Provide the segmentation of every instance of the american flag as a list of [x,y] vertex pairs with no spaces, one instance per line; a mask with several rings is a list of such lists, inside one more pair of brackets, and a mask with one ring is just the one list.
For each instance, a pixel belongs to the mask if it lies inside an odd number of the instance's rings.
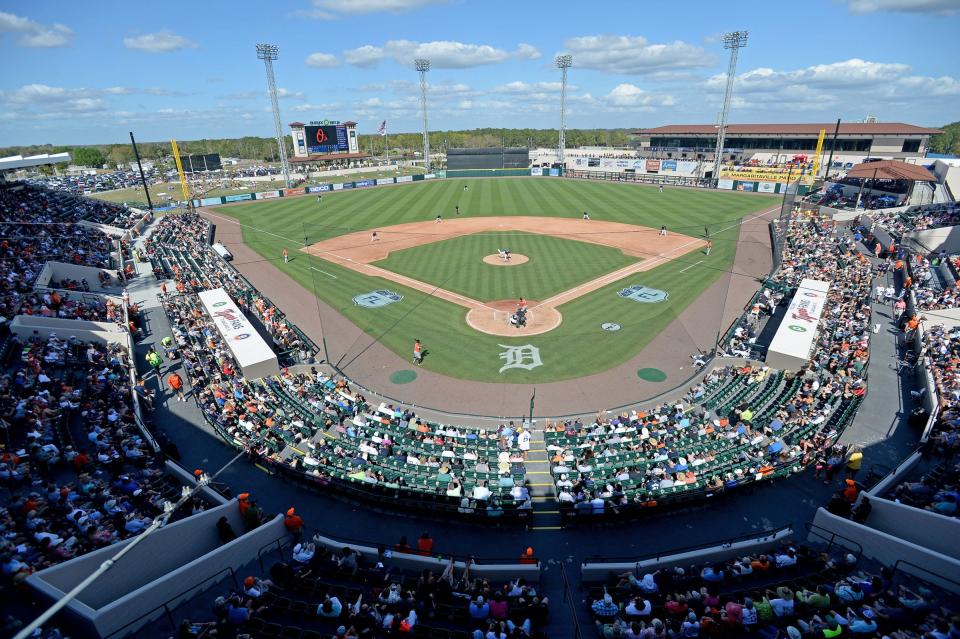
[[378,129],[378,133],[382,136],[386,135],[386,120],[382,121]]

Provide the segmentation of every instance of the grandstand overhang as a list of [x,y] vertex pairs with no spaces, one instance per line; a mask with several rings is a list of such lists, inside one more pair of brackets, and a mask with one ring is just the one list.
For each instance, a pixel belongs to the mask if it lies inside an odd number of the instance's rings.
[[0,172],[15,170],[39,166],[52,165],[63,163],[69,163],[72,159],[71,155],[67,152],[53,154],[42,154],[25,157],[21,155],[17,155],[0,158]]
[[937,178],[924,167],[893,160],[861,163],[855,166],[846,173],[846,177],[852,178],[865,179],[902,180],[916,182],[936,182]]

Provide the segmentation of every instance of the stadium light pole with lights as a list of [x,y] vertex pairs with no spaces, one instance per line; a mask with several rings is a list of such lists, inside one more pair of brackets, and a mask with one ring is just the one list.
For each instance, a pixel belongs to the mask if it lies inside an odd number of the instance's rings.
[[730,54],[724,98],[718,126],[713,175],[713,184],[717,185],[719,178],[727,124],[735,77],[739,49],[746,46],[748,38],[748,30],[726,32],[722,37],[725,48],[730,50]]
[[567,84],[568,70],[572,65],[573,58],[571,54],[557,55],[555,59],[555,66],[561,70],[561,89],[560,112],[560,121],[558,145],[558,158],[561,165],[561,169],[565,169],[565,108]]
[[264,60],[268,90],[270,96],[274,121],[276,137],[285,185],[289,187],[291,183],[289,165],[284,143],[273,65],[273,60],[278,59],[279,48],[277,45],[261,43],[256,45],[257,58]]
[[430,59],[418,58],[414,60],[414,67],[420,76],[421,107],[423,118],[423,145],[424,167],[425,173],[430,173],[430,146],[428,126],[427,103],[427,87],[426,74],[431,68]]

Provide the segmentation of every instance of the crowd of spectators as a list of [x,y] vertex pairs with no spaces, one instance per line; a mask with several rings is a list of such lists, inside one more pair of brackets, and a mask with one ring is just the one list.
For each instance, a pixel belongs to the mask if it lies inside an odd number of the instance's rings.
[[317,348],[286,318],[284,314],[245,279],[239,272],[213,252],[209,244],[210,222],[196,214],[167,215],[157,223],[152,234],[145,243],[146,253],[153,265],[157,278],[173,278],[175,291],[196,308],[202,308],[196,293],[223,287],[240,309],[256,317],[272,339],[277,353],[286,353],[289,362],[310,362]]
[[80,221],[86,221],[126,229],[130,228],[143,217],[143,213],[134,211],[120,204],[77,196],[65,191],[54,191],[39,186],[22,183],[10,183],[0,188],[0,204],[5,214],[4,221],[20,223],[45,224],[55,223],[73,225]]
[[238,636],[246,632],[263,636],[296,636],[308,639],[378,639],[407,636],[438,636],[468,639],[526,639],[543,637],[550,601],[539,592],[540,584],[520,578],[496,580],[475,576],[473,559],[467,559],[461,573],[451,558],[441,573],[428,569],[417,571],[403,570],[393,559],[412,549],[381,549],[379,556],[371,560],[347,546],[334,552],[317,540],[296,545],[291,563],[275,563],[264,577],[247,576],[241,586],[214,599],[211,621],[182,620],[180,637],[213,636]]
[[700,637],[761,637],[765,639],[854,636],[912,639],[952,636],[960,631],[960,617],[948,595],[886,568],[870,571],[857,568],[858,559],[852,554],[834,556],[800,545],[786,544],[767,554],[748,555],[707,564],[651,570],[642,574],[612,574],[605,584],[592,589],[591,611],[603,639],[620,639]]
[[0,570],[4,588],[17,586],[33,572],[142,532],[163,510],[163,500],[176,501],[181,487],[163,474],[162,463],[137,426],[129,374],[129,355],[123,348],[52,334],[49,338],[5,336],[0,344],[0,423],[5,437],[0,446]]
[[877,210],[870,213],[871,220],[897,238],[902,238],[904,234],[914,231],[919,231],[960,224],[960,203],[954,202],[939,203],[910,207],[904,211],[898,212]]
[[805,277],[831,282],[810,360],[800,371],[779,372],[760,365],[729,366],[716,369],[680,400],[616,416],[598,415],[592,422],[570,421],[547,426],[547,447],[560,502],[579,513],[596,515],[630,506],[649,507],[690,489],[714,493],[777,474],[778,470],[797,469],[831,454],[832,448],[866,390],[865,378],[870,328],[871,265],[850,239],[836,237],[822,220],[803,217],[792,222],[787,230],[782,269],[770,279],[773,283],[794,288]]

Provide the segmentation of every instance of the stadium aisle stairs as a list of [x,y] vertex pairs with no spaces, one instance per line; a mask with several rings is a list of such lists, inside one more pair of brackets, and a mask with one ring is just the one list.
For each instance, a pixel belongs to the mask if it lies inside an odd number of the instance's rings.
[[531,530],[560,530],[561,522],[554,482],[553,482],[542,429],[533,428],[531,432],[530,450],[524,465],[526,469],[526,477],[530,484],[530,492],[533,503],[533,514],[531,526]]

